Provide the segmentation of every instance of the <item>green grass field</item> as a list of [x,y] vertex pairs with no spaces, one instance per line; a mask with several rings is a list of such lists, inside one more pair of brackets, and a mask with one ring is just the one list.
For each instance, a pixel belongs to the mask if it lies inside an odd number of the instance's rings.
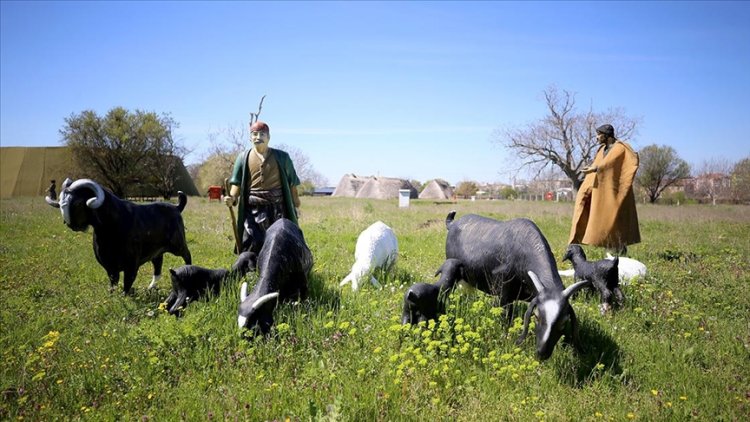
[[[73,233],[63,225],[59,211],[46,205],[41,197],[0,201],[0,419],[5,420],[443,420],[727,420],[749,420],[750,411],[750,206],[638,206],[643,243],[631,247],[628,254],[648,265],[648,277],[623,288],[627,299],[623,309],[604,317],[599,315],[597,298],[578,295],[572,302],[579,318],[586,351],[582,356],[560,342],[550,360],[539,363],[534,356],[534,335],[516,348],[521,320],[506,328],[492,298],[479,293],[454,292],[448,314],[436,323],[412,329],[399,324],[403,292],[412,282],[429,281],[444,259],[445,216],[451,209],[503,219],[528,216],[539,225],[559,261],[565,249],[572,211],[571,203],[490,201],[447,204],[413,200],[410,209],[397,209],[397,202],[332,198],[303,198],[301,225],[315,259],[308,301],[280,306],[275,313],[275,326],[270,337],[246,341],[236,328],[239,282],[225,288],[219,296],[189,304],[182,318],[171,317],[158,307],[169,291],[168,275],[161,280],[158,290],[148,292],[151,264],[142,266],[131,297],[109,292],[106,274],[93,257],[90,233]],[[377,219],[395,228],[401,253],[395,274],[385,279],[382,291],[366,285],[356,293],[337,285],[351,268],[357,234]],[[184,214],[194,264],[212,268],[229,267],[233,261],[231,227],[226,206],[191,197]],[[165,268],[181,266],[181,259],[166,254]],[[601,249],[585,248],[590,260],[604,257]]]

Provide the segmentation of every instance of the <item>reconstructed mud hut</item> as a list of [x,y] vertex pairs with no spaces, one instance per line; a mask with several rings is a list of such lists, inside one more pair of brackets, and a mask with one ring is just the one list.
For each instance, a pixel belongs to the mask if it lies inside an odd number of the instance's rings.
[[378,199],[397,199],[399,196],[399,190],[406,189],[410,190],[410,198],[418,199],[418,192],[408,180],[396,178],[367,176],[369,177],[360,177],[353,174],[348,174],[343,176],[333,193],[332,196],[337,197],[348,197]]

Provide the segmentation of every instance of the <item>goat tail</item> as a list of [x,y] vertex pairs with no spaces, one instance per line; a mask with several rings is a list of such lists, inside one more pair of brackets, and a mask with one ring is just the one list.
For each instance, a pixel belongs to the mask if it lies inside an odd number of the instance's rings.
[[185,193],[181,191],[178,191],[178,195],[179,199],[177,206],[179,212],[181,213],[184,209],[186,205],[187,201],[187,197]]
[[446,227],[446,229],[450,229],[451,224],[453,223],[456,212],[457,211],[453,210],[448,213],[448,214],[445,221]]

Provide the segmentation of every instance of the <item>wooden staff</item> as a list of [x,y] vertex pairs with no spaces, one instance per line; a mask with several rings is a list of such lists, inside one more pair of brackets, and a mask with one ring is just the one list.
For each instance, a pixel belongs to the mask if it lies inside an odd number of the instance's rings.
[[[234,211],[232,205],[228,205],[230,213],[231,223],[232,221],[233,236],[236,242],[237,254],[239,254],[242,252],[241,247],[241,241],[238,234],[237,226],[237,222]],[[224,185],[226,193],[231,196],[230,191],[230,186],[227,177],[224,180]]]

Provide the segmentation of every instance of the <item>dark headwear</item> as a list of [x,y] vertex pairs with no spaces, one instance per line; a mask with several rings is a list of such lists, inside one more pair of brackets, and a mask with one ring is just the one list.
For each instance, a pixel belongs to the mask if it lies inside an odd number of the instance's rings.
[[615,137],[614,130],[613,126],[609,124],[606,124],[599,126],[596,130],[597,133],[601,133],[613,138]]
[[270,134],[270,130],[268,125],[264,122],[260,121],[256,121],[251,125],[250,130],[252,132],[265,132]]

